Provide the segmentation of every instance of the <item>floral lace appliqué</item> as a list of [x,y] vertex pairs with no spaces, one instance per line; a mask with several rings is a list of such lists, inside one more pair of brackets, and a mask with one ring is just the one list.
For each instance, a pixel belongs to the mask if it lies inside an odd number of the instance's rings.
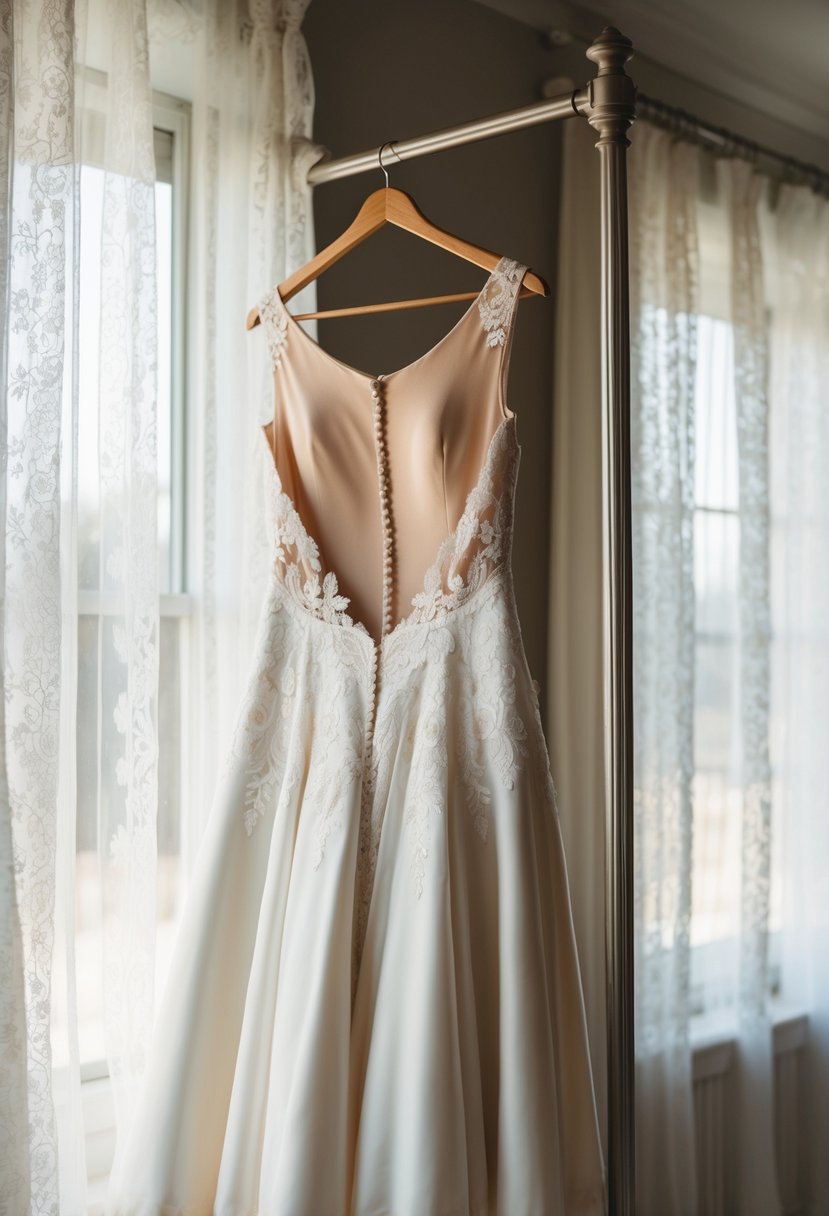
[[265,296],[259,305],[259,312],[261,320],[265,329],[273,367],[276,368],[281,362],[282,354],[287,338],[288,320],[277,294],[276,288]]
[[463,689],[458,698],[462,729],[456,732],[456,755],[465,788],[468,808],[478,835],[485,842],[489,834],[489,808],[493,801],[488,769],[493,766],[504,789],[513,790],[531,746],[526,725],[518,706],[519,667],[522,645],[512,597],[511,584],[508,578],[506,604],[503,599],[504,584],[495,596],[489,596],[479,611],[462,615],[458,619],[459,649],[464,658]]
[[250,836],[258,820],[272,803],[277,787],[281,785],[284,799],[300,774],[286,774],[285,769],[285,735],[298,689],[295,668],[286,661],[289,647],[288,624],[283,614],[270,610],[263,617],[255,649],[257,661],[246,691],[225,763],[223,776],[230,770],[231,762],[242,760],[245,766],[245,785],[243,811],[245,831]]
[[318,869],[324,859],[326,843],[333,829],[343,827],[343,807],[348,804],[352,787],[362,779],[364,748],[364,702],[355,690],[365,686],[365,648],[357,645],[356,631],[324,631],[308,640],[306,612],[298,612],[282,591],[278,571],[271,573],[256,644],[255,658],[221,777],[225,779],[236,769],[244,778],[243,808],[244,826],[248,837],[264,815],[287,813],[298,790],[314,815],[313,869]]
[[504,345],[509,329],[509,322],[515,299],[523,273],[527,268],[513,259],[504,256],[496,267],[479,300],[478,304],[482,325],[486,335],[486,344],[491,347]]
[[381,835],[395,773],[408,773],[402,817],[413,889],[418,900],[426,889],[435,837],[447,807],[447,793],[453,786],[461,792],[482,845],[489,841],[489,810],[494,800],[493,777],[505,790],[513,790],[531,749],[539,757],[536,738],[530,739],[520,705],[520,637],[509,598],[505,604],[505,579],[492,577],[484,593],[459,613],[395,635],[383,667],[384,693],[375,741],[370,797],[364,801],[360,854],[360,880],[356,906],[360,941],[364,932]]
[[456,527],[444,540],[434,562],[425,575],[423,590],[414,596],[409,621],[423,622],[441,618],[456,610],[483,585],[494,570],[509,559],[515,483],[521,450],[515,437],[514,417],[508,417],[501,422],[493,435],[487,456],[478,481],[469,494],[461,517]]
[[339,592],[338,581],[333,570],[323,574],[318,545],[306,529],[290,496],[283,491],[265,431],[261,431],[268,450],[267,455],[271,485],[269,524],[271,530],[273,567],[285,589],[295,603],[311,615],[327,622],[368,633],[361,622],[355,622],[348,612],[349,598]]

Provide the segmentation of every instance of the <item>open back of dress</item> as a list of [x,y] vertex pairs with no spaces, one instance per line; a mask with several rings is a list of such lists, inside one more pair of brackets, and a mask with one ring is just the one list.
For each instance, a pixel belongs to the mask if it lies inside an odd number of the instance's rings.
[[460,523],[469,496],[478,486],[494,436],[511,413],[503,402],[503,389],[509,360],[511,321],[525,267],[502,258],[475,299],[446,337],[417,360],[394,372],[371,376],[328,355],[290,315],[276,288],[260,305],[273,359],[275,386],[274,420],[265,430],[283,493],[291,500],[306,536],[315,540],[322,574],[332,574],[351,605],[350,615],[378,640],[382,629],[384,585],[392,576],[390,628],[410,613],[413,599],[435,575],[434,564]]

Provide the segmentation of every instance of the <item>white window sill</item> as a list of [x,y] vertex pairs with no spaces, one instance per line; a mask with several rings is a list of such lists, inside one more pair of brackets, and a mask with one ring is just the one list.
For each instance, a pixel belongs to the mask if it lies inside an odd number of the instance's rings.
[[[726,1072],[732,1063],[736,1042],[736,1030],[733,1011],[692,1017],[690,1032],[693,1057],[693,1073],[695,1081],[717,1074]],[[805,1042],[808,1029],[808,1013],[773,999],[770,1003],[774,1054],[778,1056],[801,1047]]]

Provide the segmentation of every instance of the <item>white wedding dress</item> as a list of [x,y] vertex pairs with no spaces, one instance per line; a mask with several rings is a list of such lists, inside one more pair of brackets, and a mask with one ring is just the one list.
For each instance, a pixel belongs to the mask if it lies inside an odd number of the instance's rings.
[[535,685],[528,670],[515,604],[510,563],[514,489],[520,454],[514,413],[503,401],[511,335],[524,266],[503,257],[453,329],[420,359],[390,374],[371,376],[328,355],[289,313],[275,288],[259,304],[275,376],[274,420],[262,429],[273,565],[245,694],[196,862],[134,1120],[119,1140],[105,1212],[117,1216],[605,1216],[606,1187],[562,837]]

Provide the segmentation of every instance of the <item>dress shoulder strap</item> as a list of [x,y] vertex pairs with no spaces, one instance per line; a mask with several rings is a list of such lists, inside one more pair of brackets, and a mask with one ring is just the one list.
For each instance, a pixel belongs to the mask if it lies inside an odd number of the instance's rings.
[[478,301],[481,324],[486,336],[486,344],[491,347],[498,346],[506,347],[512,326],[522,281],[528,267],[509,257],[502,257],[485,284]]
[[530,267],[506,256],[501,258],[484,287],[478,301],[478,307],[485,348],[497,348],[500,354],[495,360],[492,372],[487,374],[497,379],[497,386],[501,401],[505,401],[511,348],[520,291],[523,279]]

